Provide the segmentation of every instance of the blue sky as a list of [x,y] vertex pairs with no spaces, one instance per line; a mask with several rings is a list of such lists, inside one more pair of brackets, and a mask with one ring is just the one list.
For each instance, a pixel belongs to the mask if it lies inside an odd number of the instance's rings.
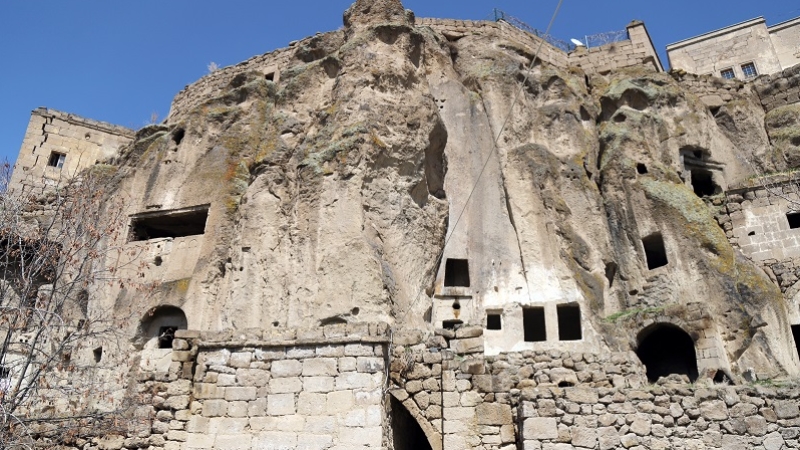
[[[36,0],[0,0],[0,158],[16,159],[32,108],[45,106],[137,129],[147,123],[154,112],[163,119],[175,94],[207,73],[210,61],[223,67],[287,45],[290,41],[341,27],[343,13],[351,0],[298,0],[282,2],[259,0],[231,0],[224,2],[205,0]],[[677,0],[662,2],[645,0],[565,0],[551,34],[565,40],[602,32],[622,29],[633,19],[644,20],[665,65],[664,47],[669,43],[762,15],[771,25],[800,15],[800,4],[795,0],[731,1],[723,2]],[[489,17],[497,7],[539,29],[545,29],[558,0],[523,1],[517,0],[404,0],[405,5],[419,16],[478,20]]]

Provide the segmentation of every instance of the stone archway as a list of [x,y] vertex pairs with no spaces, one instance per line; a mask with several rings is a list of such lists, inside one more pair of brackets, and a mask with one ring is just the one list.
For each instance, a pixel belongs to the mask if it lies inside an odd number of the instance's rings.
[[653,383],[660,377],[673,374],[686,375],[692,383],[698,379],[697,359],[694,342],[690,335],[679,327],[669,323],[656,323],[642,330],[637,337],[638,345],[636,353],[646,368],[648,380]]
[[[403,389],[390,391],[389,405],[391,409],[390,413],[394,450],[442,450],[442,438],[440,433],[435,430],[428,420],[424,418],[414,402]],[[406,401],[400,401],[401,397],[406,397]]]

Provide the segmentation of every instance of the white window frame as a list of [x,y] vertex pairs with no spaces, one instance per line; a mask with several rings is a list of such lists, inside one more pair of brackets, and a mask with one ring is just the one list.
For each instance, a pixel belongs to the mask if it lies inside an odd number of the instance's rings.
[[[749,79],[756,78],[760,74],[758,69],[754,61],[750,61],[741,64],[740,67],[742,71],[743,75],[745,79]],[[748,75],[745,69],[745,66],[750,66],[748,65],[752,65],[752,66],[754,73],[753,75]]]
[[[735,71],[733,67],[726,67],[728,68],[721,69],[720,72],[720,77],[724,79],[736,79],[736,75]],[[733,75],[730,78],[725,76],[725,71],[729,71]]]

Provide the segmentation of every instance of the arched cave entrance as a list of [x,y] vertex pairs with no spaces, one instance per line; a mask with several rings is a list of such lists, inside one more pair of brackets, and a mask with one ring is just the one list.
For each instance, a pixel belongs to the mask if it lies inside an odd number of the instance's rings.
[[390,396],[391,400],[391,421],[393,441],[393,450],[433,450],[424,432],[415,419],[402,403],[393,396]]
[[186,329],[188,323],[185,313],[179,308],[174,306],[164,305],[152,309],[143,317],[140,327],[140,332],[146,341],[153,339],[157,339],[157,348],[167,349],[171,349],[175,331],[182,329]]
[[696,354],[692,338],[679,327],[669,324],[660,323],[651,326],[641,331],[638,337],[638,347],[636,353],[646,368],[648,380],[653,383],[660,377],[673,374],[686,375],[692,383],[698,378],[698,374]]

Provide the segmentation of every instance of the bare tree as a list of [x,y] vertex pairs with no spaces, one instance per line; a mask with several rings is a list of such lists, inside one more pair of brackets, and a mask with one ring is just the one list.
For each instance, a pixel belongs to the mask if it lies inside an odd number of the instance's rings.
[[114,275],[120,268],[108,263],[127,250],[123,248],[108,248],[106,242],[115,242],[114,235],[126,232],[124,209],[106,197],[111,166],[99,166],[71,179],[45,180],[9,190],[10,165],[6,162],[0,169],[0,449],[20,449],[69,443],[80,437],[93,434],[94,427],[101,427],[106,434],[121,423],[113,420],[136,402],[112,399],[104,379],[95,375],[102,356],[102,347],[90,347],[114,337],[114,333],[125,325],[109,311],[89,310],[89,298],[109,283],[129,283]]

